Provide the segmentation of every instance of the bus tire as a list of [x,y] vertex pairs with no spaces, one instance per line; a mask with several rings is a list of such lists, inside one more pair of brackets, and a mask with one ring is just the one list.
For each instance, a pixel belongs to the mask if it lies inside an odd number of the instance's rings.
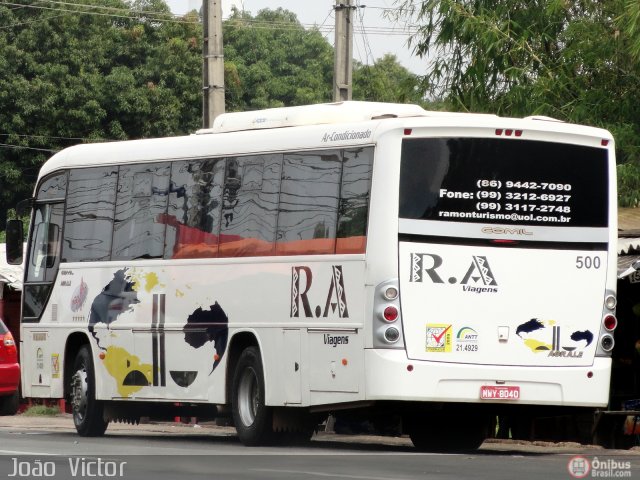
[[79,435],[85,437],[93,437],[102,436],[106,430],[108,422],[104,420],[104,403],[95,399],[95,378],[94,367],[90,348],[87,344],[80,348],[74,360],[73,369],[73,373],[71,379],[71,401],[74,424]]
[[253,345],[243,351],[240,356],[234,372],[232,387],[232,413],[234,422],[240,441],[246,446],[255,446],[269,444],[273,438],[273,410],[265,405],[265,396],[264,373],[259,349]]
[[0,397],[0,415],[15,415],[19,409],[20,401],[19,394],[17,391],[12,394],[8,396]]

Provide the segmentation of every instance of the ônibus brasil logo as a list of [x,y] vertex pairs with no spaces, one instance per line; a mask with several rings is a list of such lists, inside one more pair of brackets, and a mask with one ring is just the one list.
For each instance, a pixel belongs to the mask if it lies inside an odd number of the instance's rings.
[[[472,256],[469,266],[463,273],[462,280],[459,282],[465,292],[482,293],[496,293],[498,290],[498,285],[490,266],[486,256]],[[443,266],[444,260],[438,255],[426,253],[410,253],[411,260],[410,282],[414,282],[421,283],[428,279],[433,283],[440,284],[446,283],[443,277],[447,277]],[[458,278],[455,276],[448,276],[447,282],[452,285],[458,283]]]
[[590,463],[588,459],[584,457],[580,456],[576,456],[571,458],[568,464],[568,470],[571,476],[575,478],[585,478],[589,473],[591,469]]
[[630,461],[615,459],[614,458],[602,459],[595,457],[591,460],[579,455],[571,458],[568,463],[567,467],[570,474],[573,478],[585,478],[591,473],[590,477],[607,478],[632,478],[631,463]]

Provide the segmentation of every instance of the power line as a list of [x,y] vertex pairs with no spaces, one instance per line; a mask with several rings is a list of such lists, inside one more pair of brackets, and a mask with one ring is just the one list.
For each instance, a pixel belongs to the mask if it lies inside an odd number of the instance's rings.
[[[36,5],[27,5],[8,2],[2,2],[2,4],[7,5],[34,9],[72,13],[77,13],[91,15],[114,18],[120,18],[134,20],[139,16],[148,16],[150,21],[170,22],[174,23],[193,24],[199,23],[200,22],[180,20],[173,18],[153,18],[154,15],[167,15],[152,12],[148,12],[131,10],[125,11],[127,14],[118,15],[120,14],[99,12],[87,10],[76,10],[64,8],[42,6]],[[74,4],[80,7],[86,7],[86,5]]]
[[57,136],[43,135],[27,134],[5,133],[0,133],[0,136],[15,136],[25,138],[44,138],[51,139],[70,140],[93,141],[104,141],[104,139],[92,139],[80,137],[71,137]]
[[[365,52],[366,65],[368,63],[370,57],[373,63],[375,63],[375,58],[372,51],[367,34],[367,31],[364,24],[364,14],[362,8],[358,8],[357,11],[358,16],[362,30],[363,31],[362,36]],[[357,0],[356,5],[361,6]]]
[[57,153],[59,150],[48,149],[31,147],[14,145],[10,144],[0,143],[0,147],[6,148],[19,149],[24,149],[40,151],[52,153]]
[[[156,22],[165,22],[194,25],[202,22],[194,20],[185,20],[181,17],[172,14],[157,12],[128,10],[67,2],[58,2],[51,0],[44,0],[56,4],[60,4],[85,8],[93,8],[108,9],[112,11],[122,12],[124,14],[108,13],[100,11],[80,10],[33,5],[27,5],[5,1],[1,4],[18,7],[69,13],[74,13],[141,21],[140,16],[149,17],[145,20]],[[240,19],[234,26],[259,29],[271,29],[287,31],[297,31],[301,29],[315,29],[322,33],[333,33],[334,27],[324,25],[333,12],[331,12],[320,27],[316,24],[292,24],[287,22],[269,21],[257,19]],[[359,34],[405,36],[417,33],[418,28],[412,25],[413,29],[377,26],[378,27],[365,27],[363,23],[361,27],[354,27],[354,32]],[[28,22],[23,22],[1,27],[0,30],[28,24],[45,21],[63,15],[59,15]],[[224,20],[229,21],[230,17]]]

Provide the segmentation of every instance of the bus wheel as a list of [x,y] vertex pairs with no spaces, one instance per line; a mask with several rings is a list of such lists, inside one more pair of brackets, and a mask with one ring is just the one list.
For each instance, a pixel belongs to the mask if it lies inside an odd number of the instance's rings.
[[248,446],[264,445],[271,442],[273,436],[272,421],[272,408],[265,406],[265,392],[263,368],[260,353],[257,347],[252,346],[247,348],[242,352],[234,372],[232,387],[232,413],[236,429],[241,442]]
[[79,435],[85,437],[102,436],[106,430],[108,423],[103,417],[104,403],[95,399],[95,377],[93,363],[89,346],[86,345],[81,347],[74,361],[73,372],[71,379],[71,400],[74,424]]

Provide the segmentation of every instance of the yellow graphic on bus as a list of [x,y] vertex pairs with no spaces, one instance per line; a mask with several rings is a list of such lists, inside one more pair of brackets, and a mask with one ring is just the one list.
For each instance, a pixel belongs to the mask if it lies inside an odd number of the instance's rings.
[[137,356],[130,354],[125,348],[111,346],[107,348],[103,361],[108,372],[116,381],[118,391],[121,397],[128,397],[140,390],[145,386],[151,385],[152,377],[152,364],[141,364],[140,360]]
[[532,338],[524,339],[524,344],[529,348],[535,353],[542,351],[548,351],[552,349],[552,345]]
[[155,287],[165,287],[165,285],[161,283],[158,276],[156,272],[152,272],[144,273],[136,269],[132,269],[129,273],[130,280],[134,283],[133,288],[134,291],[139,292],[142,287],[147,293],[151,293]]

